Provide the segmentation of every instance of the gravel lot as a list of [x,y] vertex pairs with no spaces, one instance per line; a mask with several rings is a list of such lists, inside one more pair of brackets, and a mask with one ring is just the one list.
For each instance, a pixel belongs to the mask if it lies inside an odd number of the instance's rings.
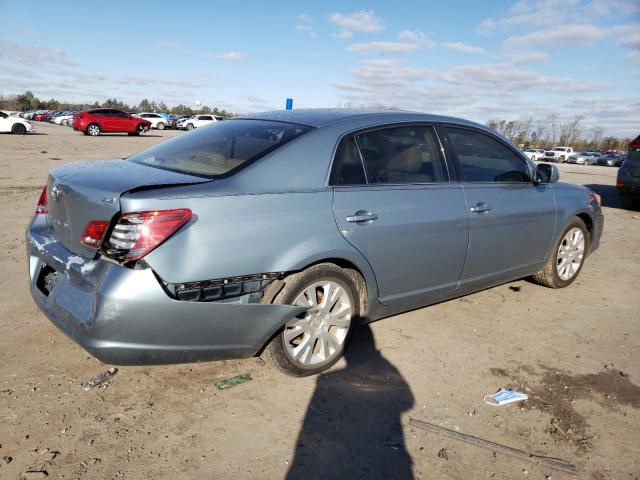
[[[577,465],[580,479],[631,479],[640,476],[640,213],[621,209],[614,189],[616,168],[559,165],[563,181],[589,185],[604,196],[605,230],[600,249],[589,258],[578,280],[566,290],[550,290],[523,280],[381,321],[359,332],[346,357],[325,376],[302,379],[287,378],[258,359],[159,367],[122,367],[108,387],[84,392],[79,384],[109,367],[97,362],[53,327],[30,299],[24,253],[24,232],[49,169],[70,161],[126,156],[181,132],[167,131],[136,137],[109,134],[92,139],[65,127],[38,123],[38,134],[23,136],[0,135],[0,197],[4,206],[0,234],[0,452],[0,478],[44,478],[43,470],[52,478],[285,478],[503,478],[568,479],[571,475],[409,427],[410,416],[530,452],[569,460]],[[530,394],[530,401],[501,407],[485,406],[482,397],[502,387],[516,387]],[[214,382],[248,372],[254,380],[220,392]]]

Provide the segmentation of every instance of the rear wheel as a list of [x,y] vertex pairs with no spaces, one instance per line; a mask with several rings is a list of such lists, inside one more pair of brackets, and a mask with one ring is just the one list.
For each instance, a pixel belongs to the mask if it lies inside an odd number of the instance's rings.
[[100,126],[94,123],[87,125],[87,127],[85,133],[88,135],[92,136],[96,136],[100,135],[101,131],[101,130]]
[[317,374],[329,368],[339,360],[360,314],[358,288],[364,284],[359,274],[353,270],[341,268],[333,264],[325,263],[313,266],[302,272],[287,277],[283,288],[274,299],[273,303],[301,306],[307,308],[305,312],[290,320],[279,334],[274,337],[266,349],[267,356],[271,362],[286,374],[299,377]]
[[156,126],[157,129],[160,130],[164,130],[165,128],[165,124],[163,122],[159,122]]
[[564,163],[566,158],[565,156],[560,156],[559,161],[561,162],[559,163]]
[[630,210],[634,208],[634,198],[626,194],[619,193],[619,197],[621,204],[624,209]]
[[563,288],[571,284],[577,277],[583,265],[585,257],[589,247],[589,233],[584,222],[579,217],[575,217],[565,228],[554,248],[553,252],[545,265],[544,269],[533,276],[533,280],[538,284],[552,288]]
[[20,123],[17,123],[12,126],[11,131],[14,134],[24,135],[27,131],[26,126]]

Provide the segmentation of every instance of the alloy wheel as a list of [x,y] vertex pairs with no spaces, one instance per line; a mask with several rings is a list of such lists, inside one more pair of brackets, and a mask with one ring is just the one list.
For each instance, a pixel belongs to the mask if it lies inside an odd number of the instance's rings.
[[334,281],[326,280],[313,283],[305,288],[296,298],[292,304],[309,308],[302,316],[293,319],[287,323],[283,335],[283,339],[287,352],[295,362],[305,366],[312,366],[331,361],[342,352],[351,324],[353,309],[351,298],[344,287]]
[[579,227],[574,227],[567,232],[560,244],[557,256],[557,271],[558,275],[563,281],[567,281],[575,276],[581,265],[584,257],[585,245],[585,239],[583,231]]

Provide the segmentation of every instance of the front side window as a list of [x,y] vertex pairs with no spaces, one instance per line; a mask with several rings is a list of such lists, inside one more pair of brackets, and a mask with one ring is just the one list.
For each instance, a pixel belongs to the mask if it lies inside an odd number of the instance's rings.
[[486,134],[471,130],[452,127],[446,127],[450,139],[459,161],[461,172],[461,181],[466,182],[531,182],[528,165],[511,150],[500,142]]
[[212,120],[212,117],[210,116],[201,116],[197,119],[202,120]]
[[279,122],[243,119],[216,123],[196,130],[188,135],[177,136],[129,158],[129,161],[180,172],[214,177],[224,175],[246,163],[256,160],[312,129],[311,127]]
[[358,135],[357,140],[367,173],[368,183],[373,184],[415,184],[447,181],[447,176],[440,153],[440,146],[433,128],[429,126],[409,126],[405,127],[387,128]]

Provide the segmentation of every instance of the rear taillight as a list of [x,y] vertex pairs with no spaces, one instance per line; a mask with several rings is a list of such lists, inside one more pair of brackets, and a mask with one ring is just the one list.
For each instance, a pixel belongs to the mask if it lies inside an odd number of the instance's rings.
[[622,182],[618,181],[617,183],[616,181],[616,186],[619,188],[621,188],[625,186],[624,182]]
[[47,198],[47,187],[44,187],[39,198],[36,210],[35,209],[35,214],[38,215],[43,215],[48,213]]
[[124,259],[131,261],[138,260],[146,255],[167,239],[192,218],[192,212],[188,209],[169,210],[131,213],[121,215],[111,234],[108,242],[110,246],[123,252]]
[[82,235],[81,239],[81,243],[85,246],[96,249],[98,248],[101,242],[103,236],[109,225],[108,221],[95,220],[88,223]]

